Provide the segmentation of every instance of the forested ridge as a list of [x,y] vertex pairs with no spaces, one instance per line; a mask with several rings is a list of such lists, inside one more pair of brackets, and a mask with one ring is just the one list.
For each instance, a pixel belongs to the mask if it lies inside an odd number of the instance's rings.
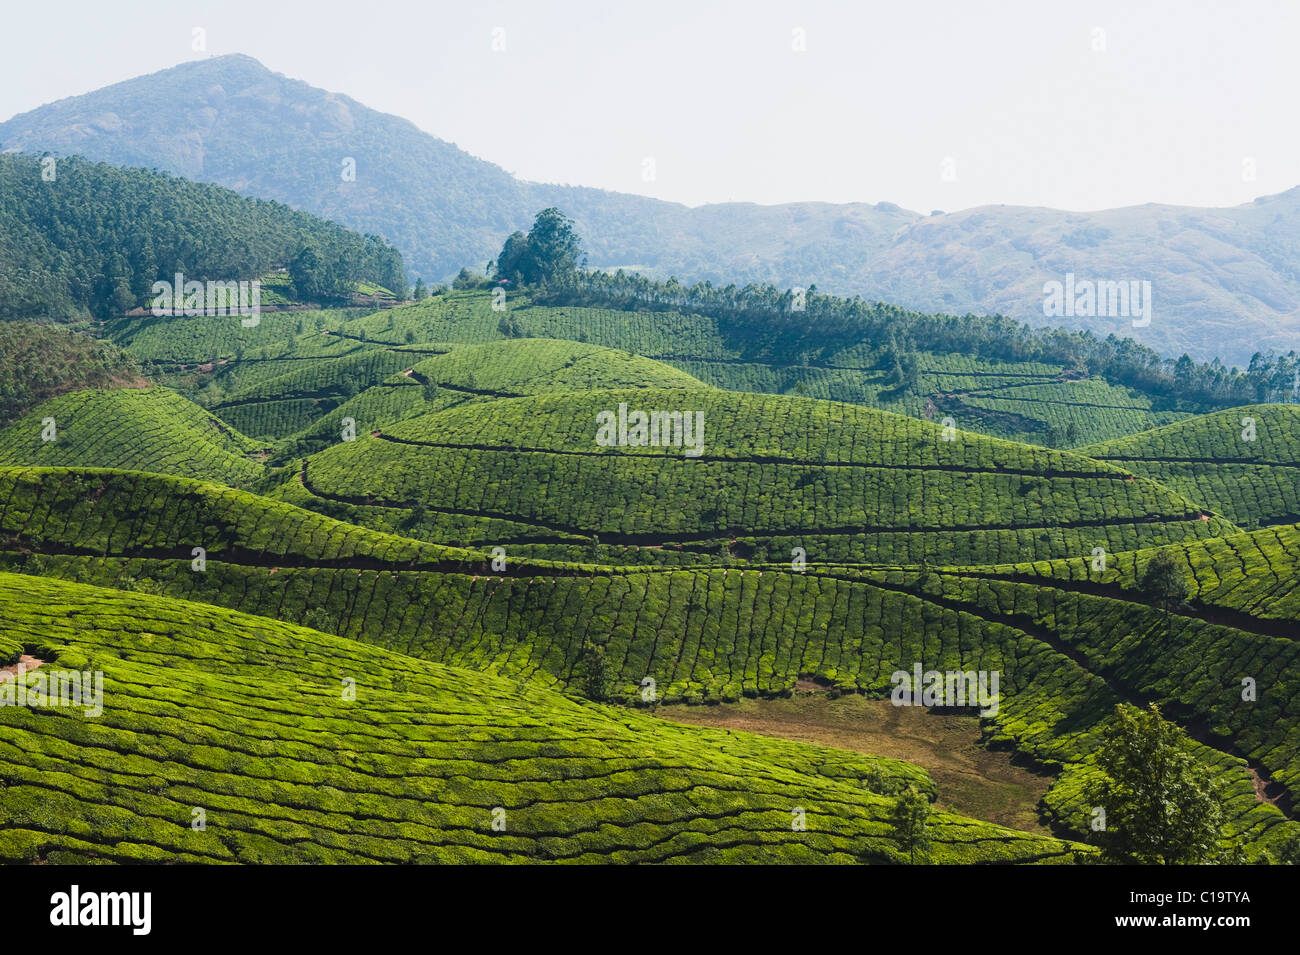
[[274,266],[297,267],[295,277],[308,276],[311,287],[298,290],[303,299],[326,299],[345,283],[371,283],[404,292],[405,276],[401,254],[376,236],[363,236],[334,223],[272,201],[247,198],[222,187],[189,181],[160,172],[116,167],[79,159],[0,153],[0,318],[46,316],[55,318],[117,315],[152,302],[152,284],[183,274],[188,282],[255,280]]

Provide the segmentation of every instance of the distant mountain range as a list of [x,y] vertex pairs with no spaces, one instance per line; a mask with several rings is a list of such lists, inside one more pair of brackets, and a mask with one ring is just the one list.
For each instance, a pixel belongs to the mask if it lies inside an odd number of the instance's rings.
[[[0,149],[84,155],[113,164],[154,168],[288,204],[387,239],[400,250],[414,275],[443,280],[465,265],[479,268],[495,255],[507,233],[527,226],[538,209],[555,204],[575,219],[597,267],[641,267],[658,274],[721,282],[770,281],[783,286],[816,284],[821,291],[879,299],[930,312],[1000,312],[1037,325],[1062,325],[1130,336],[1163,352],[1244,364],[1257,349],[1293,349],[1300,340],[1300,188],[1223,210],[1154,205],[1087,213],[999,205],[927,216],[887,203],[714,204],[695,208],[629,194],[522,181],[399,118],[366,108],[352,99],[274,73],[249,56],[231,55],[193,62],[47,105],[0,123]],[[1078,282],[1151,282],[1151,323],[1137,326],[1127,315],[1045,315],[1044,282],[1065,282],[1071,272]]]

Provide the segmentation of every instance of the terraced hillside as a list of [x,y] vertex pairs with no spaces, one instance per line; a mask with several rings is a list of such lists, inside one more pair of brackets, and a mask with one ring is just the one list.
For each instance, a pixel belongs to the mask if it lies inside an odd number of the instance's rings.
[[[799,685],[887,698],[897,669],[977,670],[1001,675],[997,707],[980,719],[984,737],[1051,777],[1039,812],[1061,837],[1087,838],[1091,807],[1082,796],[1119,702],[1155,702],[1187,731],[1223,789],[1230,845],[1245,859],[1276,851],[1298,831],[1293,797],[1300,780],[1300,725],[1291,702],[1300,674],[1294,639],[1300,527],[1244,532],[1198,485],[1151,479],[1130,442],[1105,461],[960,430],[944,418],[1062,444],[1184,415],[1064,365],[935,355],[902,387],[880,351],[857,342],[810,350],[781,335],[744,347],[736,327],[700,316],[535,306],[513,292],[504,316],[484,293],[455,293],[383,312],[278,313],[244,334],[227,320],[122,320],[107,330],[160,378],[192,393],[217,416],[165,389],[64,395],[0,434],[0,478],[0,596],[0,666],[22,654],[61,664],[88,658],[129,691],[106,719],[0,712],[0,781],[7,784],[0,858],[258,861],[595,860],[894,861],[886,817],[904,779],[936,793],[918,768],[794,743],[673,727],[644,708],[790,695]],[[1067,861],[1079,848],[946,816],[937,861]],[[619,409],[683,413],[692,437],[662,447],[622,439]],[[1167,613],[1138,582],[1158,549],[1176,550],[1193,596]],[[1258,406],[1257,439],[1282,454],[1290,411]],[[66,458],[31,441],[50,408]],[[197,806],[227,822],[190,841],[187,812]],[[339,689],[353,672],[368,701],[362,717]],[[1156,430],[1217,434],[1215,415]],[[807,834],[789,828],[791,806],[811,807]],[[124,748],[132,767],[123,771],[92,754]],[[838,800],[855,807],[832,825],[819,819]],[[1290,457],[1257,456],[1248,465],[1280,470]],[[491,829],[492,807],[506,806],[506,832]],[[58,788],[55,811],[42,815],[38,800]],[[1222,461],[1226,446],[1205,443],[1204,458]],[[577,702],[578,692],[620,707]]]
[[[882,563],[987,563],[1091,553],[1098,545],[1112,551],[1233,532],[1231,523],[1204,514],[1183,498],[1152,482],[1085,458],[1013,444],[855,406],[778,396],[749,395],[697,388],[602,391],[505,399],[409,419],[354,441],[340,442],[306,460],[299,481],[276,490],[280,497],[367,525],[466,546],[513,545],[537,555],[602,561],[600,550],[574,551],[571,541],[586,540],[592,547],[614,545],[700,552],[726,559],[788,560],[797,546],[812,560]],[[626,410],[687,412],[686,423],[704,422],[699,454],[693,457],[679,428],[674,447],[602,447],[597,444],[598,415]]]
[[234,486],[253,482],[263,475],[262,447],[190,401],[165,388],[78,390],[43,403],[19,420],[0,430],[0,466],[95,466],[157,472],[217,481]]
[[211,560],[252,565],[421,567],[477,571],[488,566],[484,555],[376,532],[231,487],[165,475],[108,469],[0,468],[1,527],[7,549],[24,553],[119,554],[158,559],[173,558],[190,567],[194,547],[201,547]]
[[1230,409],[1080,449],[1080,453],[1109,462],[1160,482],[1245,528],[1300,521],[1300,405],[1266,404]]
[[344,358],[312,363],[239,392],[212,410],[235,425],[243,421],[250,432],[294,439],[288,445],[296,453],[319,449],[339,439],[342,418],[351,417],[366,433],[407,418],[471,401],[549,392],[583,391],[596,387],[705,387],[675,367],[617,350],[559,340],[519,339],[473,346],[438,344],[365,349]]
[[[8,862],[605,862],[902,862],[888,820],[893,800],[868,788],[932,787],[923,771],[903,763],[751,736],[677,727],[647,716],[576,702],[537,687],[420,661],[290,625],[174,600],[0,573],[0,665],[26,652],[45,663],[23,681],[56,671],[97,671],[103,675],[102,714],[64,707],[0,707],[0,860]],[[931,821],[935,862],[1066,862],[1081,857],[1081,847],[938,812]],[[791,825],[801,810],[807,828]]]
[[410,365],[411,356],[383,349],[365,349],[346,356],[294,363],[297,367],[272,377],[256,381],[212,406],[212,411],[234,427],[252,436],[269,440],[285,437],[313,427],[324,416],[364,388],[382,382],[395,372]]
[[[960,428],[1022,441],[1064,447],[1111,439],[1179,420],[1190,412],[1060,363],[974,359],[960,354],[917,351],[917,380],[909,385],[894,378],[887,349],[793,323],[783,334],[759,334],[742,323],[686,313],[534,304],[525,293],[510,292],[500,312],[487,290],[443,293],[421,302],[370,312],[297,313],[266,316],[258,329],[244,330],[224,319],[185,319],[186,323],[128,320],[107,323],[109,337],[174,385],[198,388],[208,408],[239,402],[242,394],[268,379],[307,368],[324,359],[386,349],[447,351],[450,346],[534,338],[558,339],[612,348],[661,361],[713,386],[730,390],[799,395],[846,402],[939,421],[950,416]],[[285,429],[309,416],[310,406],[302,404],[271,418],[277,430],[264,432],[242,418],[232,422],[256,433],[286,437]],[[359,390],[379,382],[360,374],[354,378]],[[300,389],[290,389],[280,401],[302,400]],[[322,365],[322,382],[334,374]]]
[[[1300,675],[1300,654],[1294,636],[1294,617],[1280,628],[1277,620],[1257,619],[1244,612],[1228,613],[1210,604],[1195,604],[1167,615],[1136,589],[1036,576],[1019,567],[930,573],[867,571],[864,576],[897,591],[921,595],[932,604],[995,624],[1014,626],[1071,660],[1078,670],[1127,703],[1157,702],[1203,744],[1249,766],[1249,789],[1236,777],[1236,798],[1274,804],[1293,817],[1296,789],[1300,781],[1300,735],[1293,702]],[[1068,813],[1082,783],[1062,779],[1047,798],[1048,803]],[[1230,551],[1206,576],[1229,576],[1239,565]],[[1054,680],[1039,688],[1051,694],[1063,691]],[[1257,814],[1251,825],[1270,826],[1266,817]],[[1134,562],[1120,557],[1120,566]]]
[[[559,689],[583,684],[586,646],[604,647],[611,699],[644,706],[647,684],[660,702],[702,702],[789,693],[804,676],[848,692],[887,697],[898,668],[970,669],[1000,672],[999,708],[983,722],[990,741],[1012,748],[1059,774],[1043,807],[1060,830],[1085,835],[1090,814],[1079,794],[1117,702],[1150,698],[1161,703],[1201,740],[1200,752],[1226,785],[1232,837],[1250,853],[1282,844],[1296,828],[1286,815],[1300,768],[1295,716],[1278,689],[1296,682],[1295,642],[1220,623],[1178,618],[1171,629],[1161,613],[1144,602],[1080,593],[1066,582],[994,580],[973,572],[892,572],[811,564],[803,574],[785,568],[664,570],[545,564],[510,558],[503,569],[484,567],[484,559],[355,529],[249,495],[157,476],[53,470],[8,472],[0,519],[0,568],[212,604],[280,620],[300,621],[394,652]],[[197,573],[167,517],[194,511],[194,527],[218,526],[205,569]],[[1267,707],[1232,706],[1242,659],[1249,659]]]
[[990,568],[988,572],[1021,579],[1048,578],[1062,586],[1082,586],[1107,595],[1141,599],[1143,574],[1151,560],[1162,551],[1173,553],[1186,588],[1185,602],[1172,608],[1173,613],[1201,616],[1284,637],[1295,636],[1294,621],[1300,620],[1300,525],[1279,525],[1225,537],[1110,555],[1103,570],[1094,569],[1090,560],[1067,559]]

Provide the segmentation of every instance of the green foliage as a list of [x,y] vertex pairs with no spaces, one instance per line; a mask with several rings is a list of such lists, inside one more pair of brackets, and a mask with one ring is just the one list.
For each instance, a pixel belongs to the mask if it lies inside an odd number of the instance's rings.
[[915,865],[917,852],[921,851],[923,859],[932,844],[928,824],[931,808],[927,797],[910,786],[897,799],[891,812],[890,820],[894,828],[895,836],[899,849],[908,856],[909,861]]
[[[906,763],[762,737],[674,725],[644,714],[579,703],[540,687],[434,663],[279,622],[173,599],[0,573],[0,648],[42,632],[58,648],[58,666],[103,672],[106,704],[102,719],[20,706],[0,707],[0,776],[7,781],[0,807],[0,862],[344,863],[629,862],[888,862],[888,800],[863,789],[862,780],[879,773],[933,791],[926,773]],[[1090,855],[1086,848],[941,812],[932,819],[937,862],[1070,862]],[[791,832],[789,806],[807,807],[808,831]],[[195,806],[206,811],[206,828],[191,826]]]
[[[385,424],[380,435],[340,444],[333,429],[321,432],[330,445],[307,460],[304,488],[319,501],[366,506],[348,519],[390,530],[417,499],[447,518],[436,532],[448,532],[454,520],[460,544],[500,544],[498,520],[517,525],[510,538],[538,542],[599,534],[605,544],[747,554],[760,548],[785,553],[802,542],[814,561],[906,564],[926,557],[938,564],[970,564],[1086,553],[1099,542],[1115,552],[1236,530],[1224,521],[1202,521],[1196,507],[1162,487],[1084,458],[963,433],[950,442],[935,425],[882,412],[784,396],[738,394],[697,387],[548,393],[484,402],[464,402],[433,414]],[[704,420],[700,457],[688,458],[682,446],[598,446],[597,416],[620,408],[687,412]],[[477,380],[472,365],[459,366],[465,389],[494,391],[500,379]],[[428,362],[455,369],[461,349]],[[465,537],[466,520],[480,523],[481,532]],[[429,374],[450,391],[453,376]],[[581,559],[568,551],[537,555]],[[326,507],[301,498],[303,506]]]
[[609,667],[603,647],[592,642],[587,642],[583,648],[579,663],[579,687],[582,693],[591,700],[602,702],[608,699],[610,679]]
[[38,157],[0,153],[0,287],[0,318],[23,316],[123,315],[130,307],[151,305],[154,281],[174,282],[175,273],[183,273],[187,281],[255,280],[274,265],[286,263],[307,240],[317,246],[340,280],[371,280],[387,285],[404,281],[401,254],[377,238],[355,234],[335,224],[273,202],[245,198],[232,191],[140,169],[122,169],[73,158],[58,159],[54,181],[45,181]]
[[904,342],[925,342],[925,349],[944,354],[962,354],[988,360],[1047,362],[1104,376],[1110,381],[1166,399],[1219,407],[1254,399],[1264,382],[1270,395],[1278,381],[1290,388],[1297,359],[1293,351],[1282,357],[1262,355],[1246,371],[1230,370],[1217,363],[1199,364],[1162,359],[1159,354],[1129,338],[1112,335],[1103,340],[1087,331],[1033,328],[1001,315],[928,315],[891,305],[819,294],[810,288],[801,298],[797,310],[794,292],[766,284],[719,286],[707,281],[684,287],[675,280],[654,282],[639,273],[578,272],[538,297],[542,303],[697,313],[727,324],[743,323],[754,341],[815,336],[826,346],[843,347],[850,342],[865,343],[881,350],[895,387],[906,388],[915,376],[904,357],[915,353]]
[[68,392],[89,388],[108,388],[142,383],[138,365],[112,344],[101,342],[69,329],[16,321],[0,321],[0,428],[8,424],[41,402]]
[[[733,569],[665,570],[552,564],[513,555],[506,572],[487,575],[487,557],[368,531],[245,493],[155,475],[57,471],[13,471],[0,499],[0,565],[23,566],[23,549],[48,549],[51,555],[40,572],[112,586],[127,577],[155,579],[171,595],[296,622],[317,606],[334,616],[340,634],[428,659],[577,690],[584,641],[600,642],[610,671],[610,699],[637,704],[644,677],[656,680],[660,702],[727,700],[788,693],[802,674],[812,674],[847,692],[887,695],[892,671],[920,662],[943,669],[991,669],[1001,671],[1001,707],[987,725],[990,738],[1042,762],[1066,767],[1046,803],[1061,825],[1084,832],[1078,787],[1126,686],[1140,685],[1163,700],[1176,700],[1189,721],[1209,720],[1288,788],[1300,778],[1296,724],[1281,707],[1299,677],[1293,649],[1271,638],[1179,618],[1169,641],[1157,611],[1146,605],[1020,583],[935,571],[925,597],[915,593],[914,573],[810,566],[806,573]],[[1276,847],[1295,829],[1274,807],[1256,800],[1252,779],[1237,756],[1197,744],[1196,751],[1224,782],[1233,839]],[[1236,660],[1249,655],[1263,695],[1260,704],[1241,706]],[[209,548],[206,572],[193,573],[188,556],[196,539]]]
[[1130,706],[1116,707],[1116,726],[1099,753],[1096,762],[1103,775],[1089,796],[1106,814],[1106,826],[1098,835],[1105,857],[1114,862],[1145,864],[1205,864],[1220,860],[1224,815],[1221,795],[1208,768],[1199,762],[1181,728],[1161,717],[1159,708],[1153,704],[1146,711]]
[[548,208],[539,212],[528,235],[516,232],[509,236],[496,261],[495,271],[499,278],[509,279],[517,284],[544,285],[570,281],[585,264],[586,257],[572,221],[557,208]]
[[1142,574],[1139,585],[1143,593],[1162,608],[1168,621],[1173,607],[1183,602],[1187,595],[1187,586],[1177,552],[1170,549],[1164,549],[1159,551],[1151,558]]
[[1300,405],[1252,405],[1192,418],[1149,431],[1086,447],[1081,452],[1166,484],[1206,508],[1245,527],[1300,521],[1300,436]]
[[[49,466],[96,466],[156,472],[213,480],[232,486],[247,485],[262,476],[265,467],[255,459],[260,446],[193,403],[166,388],[78,391],[44,402],[21,419],[0,430],[0,465]],[[53,440],[46,440],[46,422],[53,419]]]

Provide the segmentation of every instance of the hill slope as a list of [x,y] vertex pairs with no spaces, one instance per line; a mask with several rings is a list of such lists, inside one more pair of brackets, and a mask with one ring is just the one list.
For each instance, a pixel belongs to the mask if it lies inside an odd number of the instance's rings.
[[41,402],[68,392],[90,388],[120,387],[143,383],[139,370],[131,359],[109,343],[97,341],[70,329],[24,322],[0,322],[0,427],[6,425]]
[[1300,405],[1249,405],[1197,417],[1131,436],[1081,448],[1080,453],[1105,461],[1160,482],[1244,527],[1300,521]]
[[[165,388],[75,391],[43,403],[26,416],[0,430],[0,465],[112,467],[215,480],[235,486],[260,478],[265,468],[256,460],[260,447],[187,399]],[[44,424],[52,419],[53,431]]]
[[[27,682],[55,670],[100,671],[103,679],[103,714],[85,717],[64,707],[0,707],[0,859],[9,862],[490,862],[533,861],[892,862],[900,859],[886,822],[892,801],[863,787],[870,779],[887,790],[910,782],[932,789],[925,772],[904,763],[750,736],[686,729],[645,716],[576,703],[545,690],[421,661],[289,625],[175,600],[0,573],[0,664],[27,652],[46,662]],[[939,812],[931,821],[935,862],[1072,861],[1080,848]],[[790,825],[796,806],[807,814],[806,832]]]
[[[951,417],[958,428],[1036,444],[1066,448],[1129,435],[1225,405],[1168,395],[1172,371],[1155,373],[1146,362],[1152,353],[1131,354],[1120,371],[1097,355],[1095,373],[1069,342],[1049,348],[1040,340],[1010,341],[1005,321],[978,332],[973,320],[936,318],[886,306],[871,308],[862,328],[789,316],[705,315],[687,309],[659,310],[536,303],[528,293],[512,293],[505,314],[495,311],[487,291],[440,294],[426,301],[366,313],[333,311],[267,316],[257,328],[245,329],[222,319],[145,320],[129,317],[106,323],[107,336],[170,385],[197,389],[198,399],[209,409],[251,398],[295,401],[265,423],[231,418],[238,430],[284,436],[293,424],[332,408],[342,394],[345,363],[329,364],[326,359],[349,358],[362,365],[397,361],[394,357],[362,354],[386,350],[412,354],[411,363],[465,345],[540,338],[604,347],[654,359],[715,387],[843,401],[938,421]],[[368,366],[351,375],[358,390],[381,382]],[[898,381],[896,358],[915,366],[915,380]],[[598,386],[602,378],[579,379],[570,374],[564,380],[574,387]],[[289,374],[274,397],[261,387],[268,381]],[[889,332],[900,328],[912,344],[892,346]],[[612,368],[602,373],[610,386],[624,383]],[[972,338],[985,342],[982,354],[971,354]]]
[[401,254],[374,237],[352,233],[338,225],[277,203],[245,198],[230,190],[140,169],[122,169],[78,159],[60,159],[49,181],[36,157],[0,153],[0,318],[30,316],[117,315],[154,302],[154,281],[173,283],[178,272],[186,281],[253,281],[276,265],[286,265],[309,246],[319,258],[319,283],[370,281],[393,288],[406,288]]
[[[558,688],[583,686],[586,646],[604,647],[611,699],[643,707],[647,677],[655,682],[659,702],[697,702],[788,694],[804,676],[843,691],[888,696],[892,671],[914,667],[993,670],[1001,674],[999,709],[983,721],[986,735],[1059,773],[1044,807],[1064,830],[1085,834],[1090,813],[1078,792],[1118,702],[1149,697],[1198,735],[1198,752],[1223,780],[1233,839],[1259,847],[1283,843],[1296,825],[1268,799],[1294,791],[1300,768],[1296,723],[1282,701],[1295,679],[1295,641],[1187,617],[1169,627],[1158,610],[1138,600],[1077,593],[1066,580],[996,581],[965,571],[918,574],[810,564],[802,574],[784,567],[675,571],[530,563],[512,556],[503,570],[427,545],[359,530],[238,492],[160,476],[55,470],[15,472],[0,501],[0,567],[139,592],[163,594],[330,630],[393,652]],[[1248,657],[1262,692],[1260,706],[1240,705],[1237,661]],[[196,573],[185,542],[198,531],[213,539],[206,569]],[[1232,729],[1229,738],[1201,732],[1204,722]]]
[[[653,548],[675,545],[725,556],[783,560],[801,546],[812,561],[977,563],[1089,553],[1098,545],[1115,552],[1165,540],[1205,537],[1236,530],[1159,485],[1085,458],[1018,445],[868,409],[791,397],[741,394],[696,388],[599,391],[503,399],[409,419],[354,441],[339,442],[308,459],[289,499],[308,507],[348,506],[349,520],[390,529],[400,524],[425,537],[468,545],[562,543],[567,537]],[[600,446],[600,415],[631,419],[636,411],[676,412],[693,431],[665,426],[662,446]]]
[[[1132,336],[1165,352],[1245,364],[1258,347],[1291,348],[1300,323],[1300,188],[1234,208],[1202,209],[1152,205],[1092,213],[998,206],[925,216],[891,205],[803,203],[767,207],[741,203],[688,207],[632,195],[523,182],[402,120],[272,72],[248,56],[232,55],[189,63],[38,108],[0,124],[0,144],[9,149],[79,154],[122,165],[151,166],[287,203],[387,239],[399,247],[416,273],[433,280],[493,258],[508,233],[526,226],[539,209],[556,204],[576,219],[597,267],[645,266],[660,274],[719,282],[772,281],[784,287],[816,283],[821,290],[888,301],[929,311],[1001,313],[1039,325],[1058,322]],[[1150,325],[1135,328],[1128,316],[1049,320],[1043,312],[1043,285],[1071,272],[1084,280],[1148,280],[1156,292]],[[347,155],[357,160],[355,181],[342,180],[339,161]]]

